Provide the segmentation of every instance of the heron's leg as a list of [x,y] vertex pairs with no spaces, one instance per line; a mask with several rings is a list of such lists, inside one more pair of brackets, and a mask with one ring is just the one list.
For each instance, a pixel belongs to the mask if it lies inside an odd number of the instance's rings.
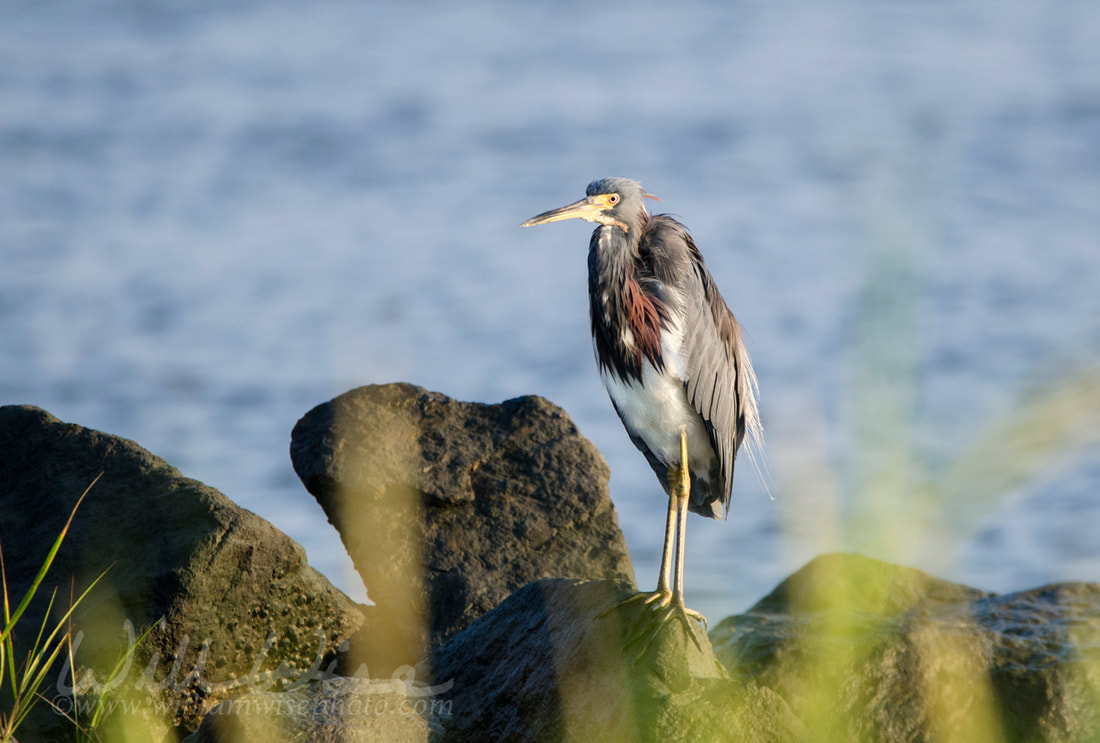
[[679,492],[682,487],[683,478],[679,467],[670,466],[667,473],[669,488],[669,499],[666,517],[664,543],[660,570],[656,590],[645,599],[647,604],[657,603],[662,606],[669,602],[673,594],[672,588],[673,562],[677,553],[676,538],[680,519],[678,513],[678,508],[680,501]]
[[[670,594],[672,568],[676,534],[677,512],[677,502],[675,485],[670,487],[669,502],[666,518],[664,544],[660,571],[656,589],[657,594],[666,595]],[[671,467],[669,473],[669,481],[673,483],[674,471]]]
[[681,455],[680,478],[676,511],[676,549],[674,561],[674,572],[671,603],[689,617],[701,622],[706,626],[706,618],[699,612],[686,608],[683,596],[683,581],[684,551],[686,536],[686,525],[690,495],[690,471],[688,459],[686,430],[682,430],[680,445]]
[[[639,658],[646,653],[666,621],[676,619],[683,623],[697,649],[702,650],[702,645],[690,620],[693,619],[707,625],[703,614],[685,607],[682,588],[686,520],[690,495],[690,470],[688,466],[686,431],[681,431],[680,464],[669,468],[669,505],[666,517],[665,540],[657,589],[651,593],[639,593],[625,600],[619,606],[640,601],[654,613],[645,612],[639,616],[629,634],[632,638],[625,647],[641,646]],[[611,611],[613,607],[597,615],[602,617]]]
[[676,507],[676,548],[674,562],[674,576],[672,588],[672,601],[674,605],[684,606],[683,591],[683,569],[687,511],[690,495],[690,472],[687,454],[687,444],[686,431],[681,430],[681,457],[680,476],[677,490]]

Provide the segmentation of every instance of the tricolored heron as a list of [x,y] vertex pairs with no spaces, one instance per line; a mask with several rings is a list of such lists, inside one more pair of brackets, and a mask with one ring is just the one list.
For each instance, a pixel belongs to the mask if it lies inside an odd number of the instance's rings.
[[729,310],[686,227],[668,215],[649,216],[642,199],[651,198],[636,180],[606,177],[588,184],[585,198],[526,220],[523,227],[576,218],[599,224],[590,238],[588,258],[591,326],[600,375],[615,408],[634,444],[645,456],[669,496],[662,560],[656,590],[643,596],[646,604],[656,609],[661,620],[678,616],[690,630],[689,617],[706,623],[701,614],[685,607],[683,596],[683,558],[687,511],[717,519],[727,510],[731,499],[735,457],[746,435],[759,446],[762,432],[756,399],[757,381],[737,321]]

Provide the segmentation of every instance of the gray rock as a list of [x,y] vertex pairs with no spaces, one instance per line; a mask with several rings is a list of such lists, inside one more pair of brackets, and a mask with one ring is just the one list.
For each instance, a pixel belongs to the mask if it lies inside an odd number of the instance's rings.
[[452,689],[441,697],[450,704],[445,741],[790,741],[809,740],[809,735],[778,695],[754,683],[731,680],[719,665],[703,632],[698,632],[701,648],[696,646],[680,623],[668,623],[649,644],[632,642],[648,611],[637,604],[620,605],[632,592],[613,582],[548,579],[528,585],[445,643],[429,660],[434,685]]
[[828,740],[873,741],[1100,741],[1100,584],[1064,584],[999,596],[941,580],[912,569],[886,564],[855,555],[829,555],[812,560],[744,614],[726,619],[710,633],[719,658],[734,674],[755,680],[782,695],[805,723]]
[[240,743],[246,741],[262,741],[266,743],[288,743],[300,741],[315,743],[422,743],[442,731],[441,720],[447,711],[429,689],[396,681],[382,682],[356,678],[331,678],[312,682],[288,691],[246,694],[221,703],[206,716],[197,732],[183,743]]
[[339,533],[376,606],[373,618],[359,640],[374,645],[362,651],[373,673],[418,660],[427,647],[456,632],[530,581],[545,577],[605,578],[633,585],[633,571],[607,487],[609,471],[601,455],[560,408],[539,397],[522,397],[494,405],[460,402],[406,383],[357,388],[309,411],[294,428],[290,453],[296,471]]
[[[102,683],[128,641],[123,623],[130,622],[138,634],[163,619],[140,647],[118,694],[138,683],[161,704],[173,723],[195,728],[210,705],[239,692],[242,679],[268,681],[329,662],[336,649],[364,620],[359,608],[306,563],[304,549],[268,522],[235,504],[216,490],[189,478],[131,441],[60,421],[41,409],[27,406],[0,407],[0,530],[10,595],[22,596],[82,491],[102,472],[80,508],[40,596],[19,624],[16,643],[27,643],[42,621],[50,586],[59,587],[59,603],[67,607],[71,584],[77,593],[105,568],[110,570],[79,610],[75,628],[82,633],[77,660],[91,667]],[[42,705],[38,720],[20,731],[20,740],[35,740],[35,725],[48,726],[61,720]],[[61,694],[57,688],[45,689],[48,699]]]

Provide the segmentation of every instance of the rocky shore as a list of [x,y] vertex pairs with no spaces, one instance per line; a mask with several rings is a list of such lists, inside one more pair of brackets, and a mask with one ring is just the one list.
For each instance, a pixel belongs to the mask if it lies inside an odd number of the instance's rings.
[[22,597],[82,492],[93,482],[39,595],[15,627],[15,648],[28,647],[45,618],[49,591],[56,585],[55,620],[97,575],[107,571],[73,616],[75,671],[59,659],[36,709],[16,734],[23,743],[74,739],[74,725],[59,712],[86,709],[98,698],[115,702],[98,731],[106,739],[165,741],[803,741],[1100,741],[1100,585],[1074,582],[999,596],[856,555],[824,555],[800,569],[745,613],[713,624],[708,635],[673,624],[637,642],[645,618],[636,604],[621,603],[636,590],[629,558],[608,493],[606,463],[560,408],[539,397],[524,397],[494,405],[462,403],[408,384],[358,388],[308,411],[292,432],[291,457],[296,471],[336,528],[375,604],[356,605],[306,563],[303,549],[269,523],[127,440],[65,422],[31,406],[0,406],[0,537],[9,596]]

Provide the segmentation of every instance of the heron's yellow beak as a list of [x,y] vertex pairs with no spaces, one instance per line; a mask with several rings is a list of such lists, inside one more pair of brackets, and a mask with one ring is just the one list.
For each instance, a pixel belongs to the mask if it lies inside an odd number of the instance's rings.
[[524,227],[577,218],[592,222],[608,223],[609,219],[602,213],[613,206],[608,200],[608,194],[602,194],[590,197],[586,197],[574,203],[536,215],[520,225]]

